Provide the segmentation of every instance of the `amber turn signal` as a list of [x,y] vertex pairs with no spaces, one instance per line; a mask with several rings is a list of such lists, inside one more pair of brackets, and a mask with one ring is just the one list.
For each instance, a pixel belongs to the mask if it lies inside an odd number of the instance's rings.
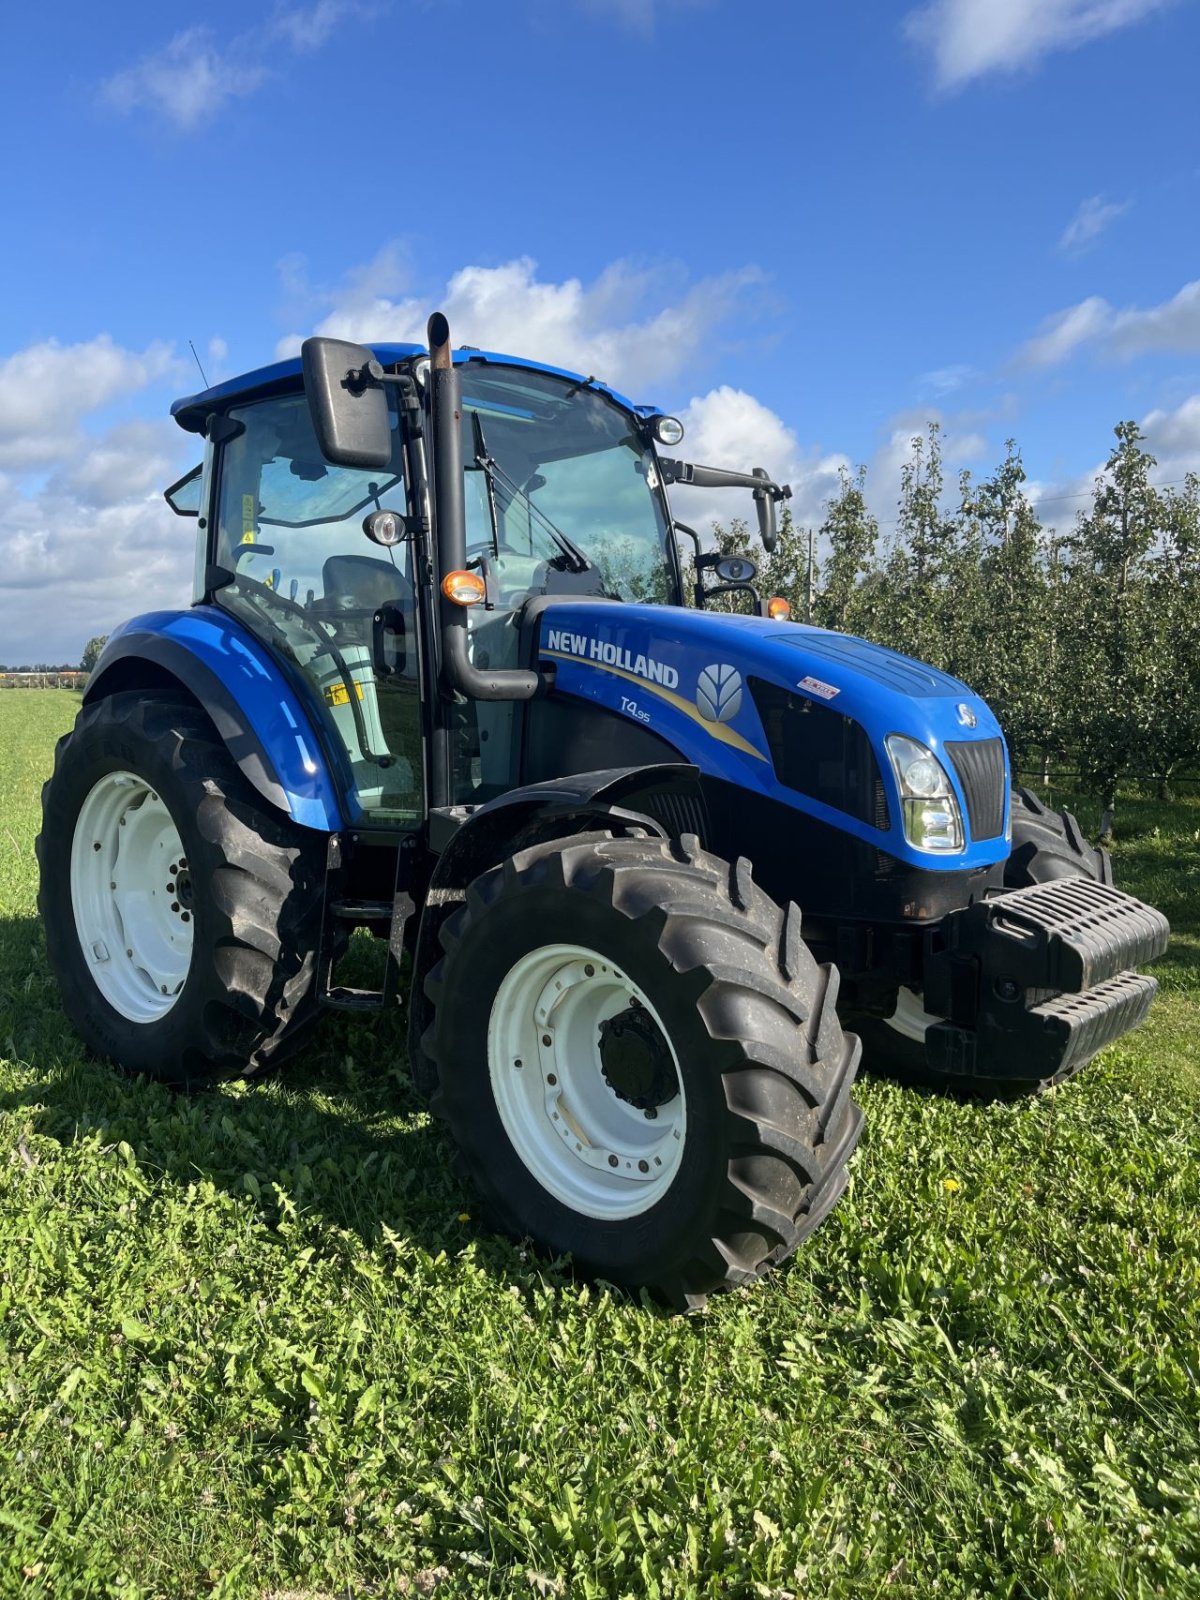
[[777,596],[768,601],[766,609],[767,616],[773,620],[788,620],[791,616],[791,606],[787,600]]
[[441,589],[443,595],[454,604],[467,607],[480,603],[485,599],[485,585],[483,579],[477,574],[463,570],[456,570],[448,573],[442,580]]

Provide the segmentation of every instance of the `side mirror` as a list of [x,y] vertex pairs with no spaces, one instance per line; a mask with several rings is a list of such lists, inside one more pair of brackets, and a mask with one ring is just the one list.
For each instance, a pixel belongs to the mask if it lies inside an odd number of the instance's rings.
[[713,572],[724,583],[751,583],[757,574],[757,568],[753,562],[743,556],[724,556],[713,563]]
[[[770,488],[754,489],[753,496],[755,503],[760,537],[765,550],[770,553],[775,550],[778,540],[775,512],[775,500]],[[753,476],[771,482],[769,475],[763,468],[753,468]]]
[[387,467],[392,461],[393,443],[386,393],[379,379],[380,371],[369,348],[336,339],[316,337],[305,340],[301,350],[304,386],[317,439],[324,457],[331,463],[346,467],[368,469]]

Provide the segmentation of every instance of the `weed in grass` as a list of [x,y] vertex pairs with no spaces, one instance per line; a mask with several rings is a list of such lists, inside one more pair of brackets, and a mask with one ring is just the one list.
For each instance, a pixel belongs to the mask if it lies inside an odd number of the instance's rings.
[[184,1098],[88,1060],[59,1014],[34,909],[37,791],[75,697],[47,691],[0,698],[0,1593],[126,1597],[391,1595],[1132,1597],[1200,1595],[1200,1162],[1200,807],[1129,801],[1121,810],[1118,880],[1166,908],[1177,931],[1152,1021],[1065,1089],[1035,1105],[960,1105],[877,1081],[859,1088],[869,1123],[845,1201],[792,1265],[757,1290],[717,1300],[701,1318],[674,1319],[490,1235],[407,1082],[400,1017],[364,1031],[332,1017],[283,1076]]

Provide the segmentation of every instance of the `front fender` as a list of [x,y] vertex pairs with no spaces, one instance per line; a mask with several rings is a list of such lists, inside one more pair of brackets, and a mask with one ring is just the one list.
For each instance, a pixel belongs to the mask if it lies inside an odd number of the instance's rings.
[[343,814],[335,779],[309,714],[267,650],[232,616],[209,604],[182,611],[158,611],[133,618],[110,636],[85,689],[84,703],[127,689],[158,689],[173,678],[203,707],[240,769],[259,794],[304,827],[332,833],[343,827]]

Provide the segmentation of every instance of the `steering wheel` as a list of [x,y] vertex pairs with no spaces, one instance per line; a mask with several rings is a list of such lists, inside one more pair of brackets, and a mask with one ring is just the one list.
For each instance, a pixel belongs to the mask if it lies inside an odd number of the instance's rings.
[[300,604],[269,585],[238,571],[234,580],[238,589],[249,591],[252,595],[260,595],[265,604],[276,607],[288,614],[298,617],[309,634],[317,639],[324,651],[328,652],[333,648],[334,640],[318,626],[317,620]]

